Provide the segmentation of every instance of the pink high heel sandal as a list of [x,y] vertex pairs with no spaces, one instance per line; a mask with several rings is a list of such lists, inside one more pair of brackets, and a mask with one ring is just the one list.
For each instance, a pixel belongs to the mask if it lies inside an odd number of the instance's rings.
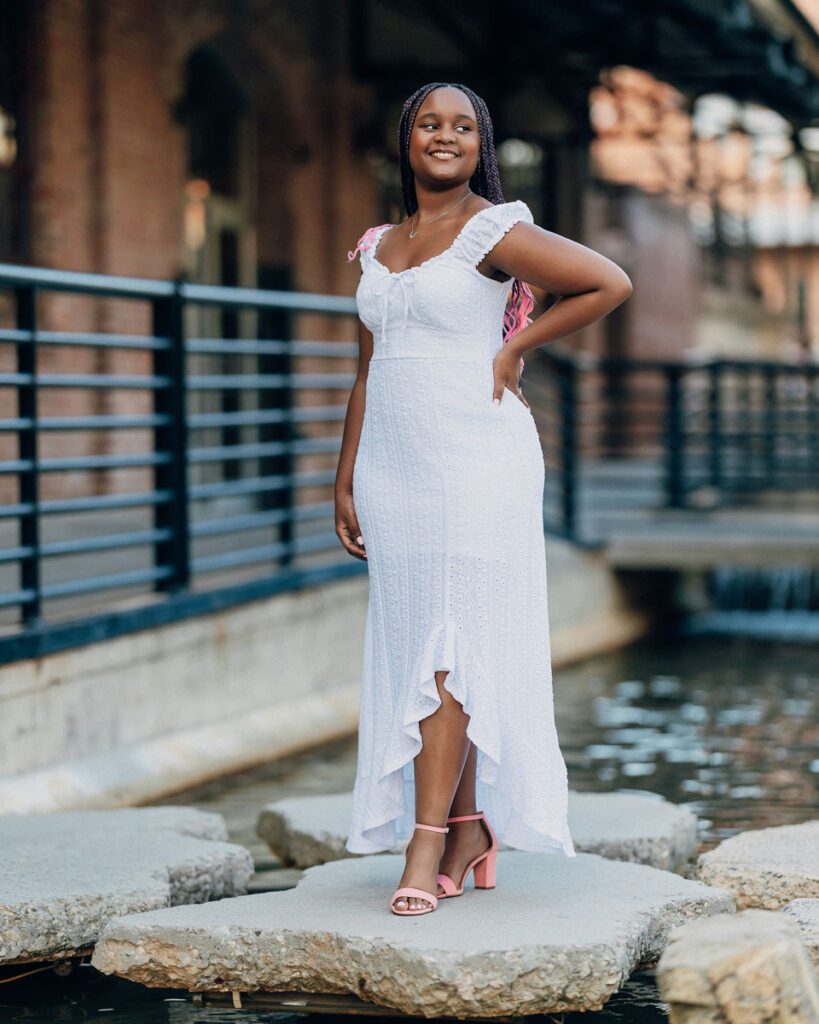
[[[393,913],[400,915],[415,915],[428,913],[436,909],[438,900],[435,894],[410,886],[405,886],[397,889],[390,902],[390,908]],[[395,905],[396,899],[402,896],[411,896],[421,898],[431,903],[431,907],[412,908],[408,905],[406,909],[398,909]],[[449,831],[448,827],[433,826],[415,822],[415,828],[419,828],[444,833]],[[405,858],[409,842],[404,849]]]
[[482,812],[478,812],[474,814],[447,818],[447,822],[453,822],[478,819],[488,832],[491,842],[490,848],[468,864],[460,881],[460,886],[456,887],[454,882],[447,874],[438,873],[438,883],[444,890],[438,898],[457,896],[463,894],[465,881],[471,869],[473,871],[474,885],[475,889],[495,889],[496,881],[497,841],[494,832]]

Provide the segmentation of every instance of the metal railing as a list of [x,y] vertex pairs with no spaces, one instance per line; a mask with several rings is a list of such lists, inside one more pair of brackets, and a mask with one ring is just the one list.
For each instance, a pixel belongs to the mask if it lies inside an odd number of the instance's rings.
[[[0,296],[8,296],[13,325],[0,330],[0,395],[6,397],[0,417],[0,662],[38,655],[250,601],[273,593],[366,572],[366,564],[349,557],[335,535],[333,488],[346,405],[357,361],[355,301],[347,298],[104,276],[0,265]],[[601,544],[617,525],[649,510],[694,510],[777,501],[815,502],[819,465],[819,367],[718,360],[707,364],[609,360],[563,354],[552,347],[528,353],[523,379],[525,396],[532,406],[545,459],[544,528],[580,544]],[[94,307],[95,322],[122,321],[124,305],[144,332],[45,329],[41,297],[60,293],[76,302],[105,303],[105,311]],[[338,340],[298,340],[292,336],[318,330]],[[61,322],[81,315],[61,310]]]
[[[333,485],[348,394],[354,379],[359,346],[353,341],[291,340],[291,319],[297,315],[350,321],[346,334],[355,338],[356,305],[353,299],[86,274],[0,264],[0,290],[11,297],[15,326],[0,330],[1,373],[0,484],[5,489],[0,508],[0,661],[5,662],[100,639],[367,570],[343,551],[334,530]],[[38,299],[56,292],[107,304],[109,317],[123,304],[151,329],[144,334],[44,330],[40,320]],[[255,320],[239,332],[237,320],[250,313]],[[224,337],[226,325],[242,337]],[[98,368],[106,359],[118,372]],[[68,405],[82,410],[65,416]]]
[[705,512],[723,508],[819,510],[819,365],[718,359],[696,363],[596,358],[585,354],[569,357],[544,348],[524,373],[525,391],[540,428],[547,468],[545,527],[580,544],[603,544],[612,531],[653,511]]

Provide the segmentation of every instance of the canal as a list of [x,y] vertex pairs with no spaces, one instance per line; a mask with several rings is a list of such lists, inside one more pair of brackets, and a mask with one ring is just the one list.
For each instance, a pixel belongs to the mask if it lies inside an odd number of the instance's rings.
[[[814,646],[711,636],[646,642],[563,669],[555,677],[557,724],[572,789],[588,791],[644,790],[658,793],[697,812],[701,853],[739,831],[815,819],[819,810],[819,665]],[[49,972],[0,986],[0,1021],[27,1024],[243,1024],[342,1024],[351,1018],[195,1006],[187,992],[148,990],[130,982],[104,977],[85,964],[63,979]],[[354,781],[356,748],[354,738],[220,780],[162,801],[217,811],[226,818],[231,839],[249,847],[257,864],[252,891],[288,888],[295,883],[297,873],[280,865],[255,834],[256,816],[264,804],[283,797],[348,790]],[[599,1012],[530,1018],[534,1024],[561,1020],[566,1024],[656,1024],[668,1020],[650,969],[636,973],[624,989]]]

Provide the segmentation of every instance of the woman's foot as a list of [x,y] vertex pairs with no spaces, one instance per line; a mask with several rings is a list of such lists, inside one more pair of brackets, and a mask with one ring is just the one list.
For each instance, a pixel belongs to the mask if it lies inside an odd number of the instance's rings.
[[[437,893],[439,889],[437,877],[444,847],[445,834],[416,828],[406,850],[406,864],[398,888],[409,886],[421,889],[430,893]],[[408,896],[400,896],[395,903],[397,910],[412,909],[427,909],[432,906],[431,902],[420,897]]]
[[[480,819],[449,822],[450,831],[445,837],[445,847],[438,871],[446,875],[460,888],[462,875],[468,864],[491,848],[491,839]],[[443,888],[436,883],[435,893],[440,896],[444,893]]]

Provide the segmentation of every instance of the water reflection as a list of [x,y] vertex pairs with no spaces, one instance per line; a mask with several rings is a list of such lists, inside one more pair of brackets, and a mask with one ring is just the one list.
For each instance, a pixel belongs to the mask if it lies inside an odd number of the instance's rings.
[[623,652],[598,658],[555,674],[558,729],[573,789],[586,790],[647,789],[693,809],[700,818],[701,852],[740,830],[793,823],[815,818],[819,805],[819,666],[814,647],[764,644],[746,639],[725,640],[696,638],[664,643],[643,643]]

